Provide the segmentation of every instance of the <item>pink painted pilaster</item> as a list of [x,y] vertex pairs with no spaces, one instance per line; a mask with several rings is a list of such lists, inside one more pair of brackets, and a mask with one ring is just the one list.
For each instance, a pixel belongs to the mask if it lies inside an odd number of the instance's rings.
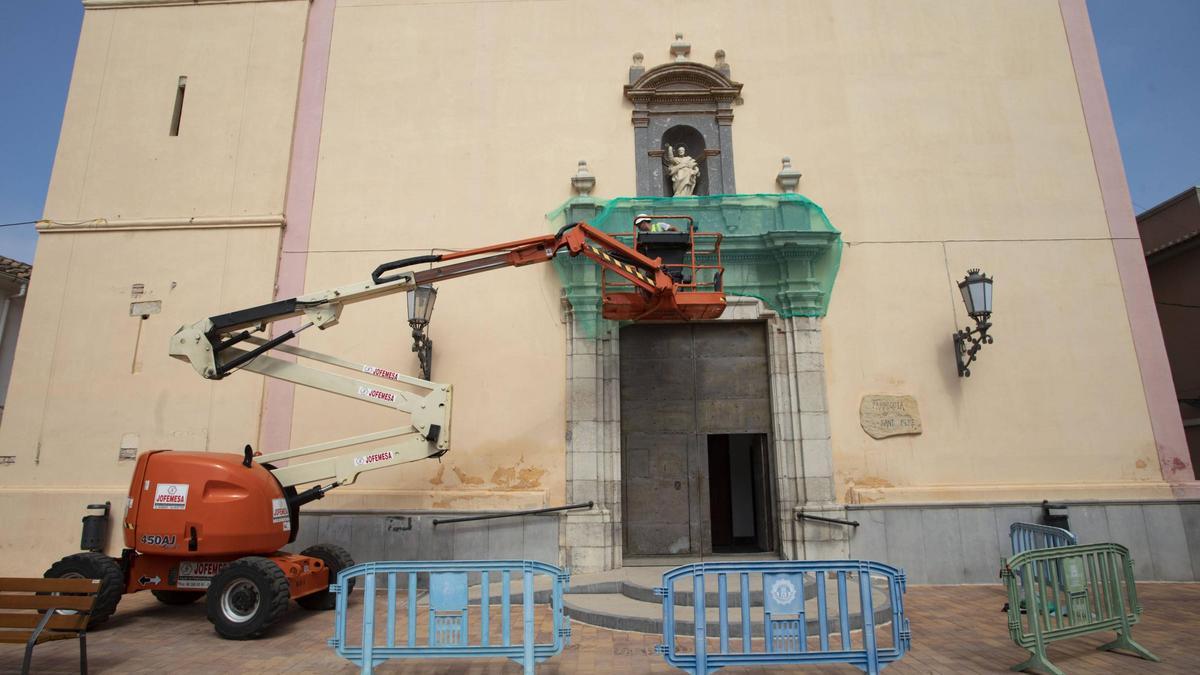
[[1059,0],[1060,6],[1107,219],[1150,419],[1164,480],[1174,483],[1194,480],[1172,378],[1124,170],[1085,0]]
[[[322,123],[336,0],[312,0],[308,14],[303,51],[285,202],[286,227],[283,236],[276,285],[276,299],[291,298],[303,293],[304,289]],[[267,377],[259,446],[267,453],[289,448],[293,416],[295,388],[293,384]],[[298,318],[276,324],[275,333],[283,332],[299,326]]]

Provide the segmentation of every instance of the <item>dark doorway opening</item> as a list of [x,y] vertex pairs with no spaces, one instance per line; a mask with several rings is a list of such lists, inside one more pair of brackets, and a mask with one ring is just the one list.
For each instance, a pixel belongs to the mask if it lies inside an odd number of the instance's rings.
[[[777,551],[779,518],[775,500],[769,428],[772,422],[766,324],[723,321],[676,324],[634,324],[620,329],[622,537],[625,557],[681,556],[700,557],[713,554],[713,513],[717,514],[719,537],[717,555],[745,556],[757,552],[769,556]],[[715,509],[710,501],[714,487],[725,505]],[[710,446],[716,457],[710,471]],[[739,543],[747,553],[732,552]]]
[[709,434],[707,438],[711,541],[713,553],[743,553],[771,551],[773,547],[769,518],[770,488],[766,438],[764,434]]

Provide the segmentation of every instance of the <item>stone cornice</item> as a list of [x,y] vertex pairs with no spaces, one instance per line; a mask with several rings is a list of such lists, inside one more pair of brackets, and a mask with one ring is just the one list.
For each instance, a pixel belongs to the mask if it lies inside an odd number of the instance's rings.
[[[594,224],[613,235],[623,232],[618,223],[631,223],[635,212],[666,213],[693,216],[699,232],[718,232],[723,236],[721,252],[726,292],[731,296],[752,296],[783,316],[821,317],[825,314],[840,258],[840,234],[830,225],[819,207],[800,196],[782,195],[733,195],[693,198],[619,198],[602,205],[604,212]],[[589,261],[573,258],[555,260],[567,298],[585,331],[599,332],[602,300],[601,270]],[[555,211],[575,220],[581,215],[572,211],[574,200]],[[716,255],[697,252],[699,264],[714,264]],[[598,204],[590,199],[586,205],[592,213]]]
[[678,104],[712,102],[731,104],[741,92],[742,84],[731,80],[715,68],[694,62],[674,62],[657,66],[648,70],[634,83],[624,87],[625,96],[635,103]]
[[132,219],[109,219],[101,218],[71,223],[62,223],[49,220],[38,221],[37,228],[39,234],[100,232],[113,231],[141,231],[171,229],[218,229],[227,228],[284,227],[286,218],[280,214],[268,214],[251,216],[218,216]]
[[105,9],[160,7],[231,4],[239,4],[269,2],[306,2],[310,0],[82,0],[83,8],[92,10]]

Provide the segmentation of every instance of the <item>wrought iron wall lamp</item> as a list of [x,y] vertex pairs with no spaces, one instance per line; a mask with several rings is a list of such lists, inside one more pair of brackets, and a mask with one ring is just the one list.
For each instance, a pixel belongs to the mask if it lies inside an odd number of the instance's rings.
[[421,285],[408,292],[408,321],[411,328],[413,341],[412,350],[417,354],[422,378],[426,380],[431,380],[432,340],[426,335],[425,331],[429,323],[436,299],[437,291],[432,285]]
[[968,366],[977,358],[977,354],[984,344],[992,344],[993,338],[987,332],[991,328],[990,317],[992,309],[992,290],[993,280],[980,272],[978,268],[968,269],[966,277],[958,284],[968,314],[976,323],[974,329],[964,328],[953,334],[958,372],[959,377],[970,377],[971,372]]

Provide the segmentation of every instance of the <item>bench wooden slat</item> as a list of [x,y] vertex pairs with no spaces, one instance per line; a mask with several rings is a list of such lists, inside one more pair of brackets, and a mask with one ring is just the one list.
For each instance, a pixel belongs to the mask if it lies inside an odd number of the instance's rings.
[[[0,644],[26,644],[33,632],[32,630],[0,630]],[[63,632],[43,631],[34,644],[39,644],[50,641],[70,639],[77,639],[78,635],[76,632]]]
[[0,592],[51,592],[74,593],[98,593],[100,589],[100,581],[91,579],[48,579],[26,578],[0,578]]
[[95,595],[26,595],[0,594],[0,610],[25,610],[64,609],[90,611],[95,603]]
[[[23,628],[34,629],[45,615],[37,613],[13,613],[0,613],[0,628]],[[87,614],[56,614],[47,623],[46,628],[60,630],[78,630],[85,626],[88,618]]]

